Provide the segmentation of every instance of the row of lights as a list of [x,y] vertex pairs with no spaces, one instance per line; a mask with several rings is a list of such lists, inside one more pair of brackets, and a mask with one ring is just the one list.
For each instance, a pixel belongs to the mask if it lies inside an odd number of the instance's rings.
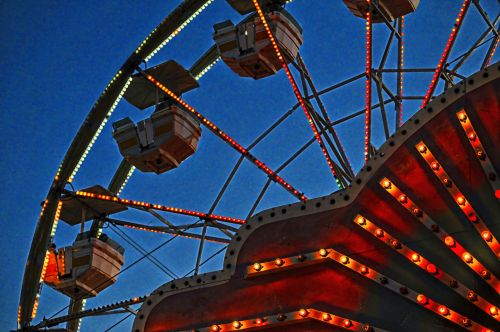
[[291,312],[245,320],[236,320],[231,323],[219,324],[215,324],[207,327],[191,330],[188,331],[193,332],[209,332],[236,331],[250,329],[254,329],[260,327],[270,327],[285,322],[288,324],[295,322],[300,323],[301,320],[308,319],[323,322],[323,323],[336,326],[346,330],[372,332],[383,332],[384,330],[374,327],[368,324],[364,324],[354,320],[336,315],[331,313],[311,308],[303,308],[299,310]]
[[439,81],[439,78],[442,72],[443,67],[449,56],[452,47],[456,39],[459,30],[463,21],[464,16],[472,0],[464,0],[457,18],[456,19],[450,35],[444,50],[434,74],[421,106],[421,109],[426,107],[432,96],[436,88]]
[[[77,327],[75,332],[79,332],[81,328],[82,318],[78,318]],[[79,311],[83,311],[85,308],[86,302],[87,300],[85,299],[80,300],[81,302],[81,306]]]
[[[426,162],[433,171],[445,188],[453,198],[460,209],[471,222],[482,238],[495,255],[500,258],[500,245],[496,238],[492,234],[488,228],[481,219],[462,193],[453,182],[447,173],[423,141],[421,141],[416,146],[417,149]],[[469,140],[478,140],[477,136],[473,131],[468,134]]]
[[371,127],[371,114],[372,92],[372,24],[372,7],[371,0],[367,0],[368,5],[368,9],[366,15],[366,60],[365,58],[366,65],[365,72],[366,76],[365,85],[365,117],[364,158],[366,164],[370,156]]
[[[48,203],[48,199],[46,199],[43,203],[41,211],[38,220],[39,223],[41,221]],[[48,262],[48,252],[47,250],[44,258],[44,262],[41,273],[41,276],[45,274],[46,266]],[[34,304],[34,305],[32,313],[32,317],[36,316],[36,311],[35,306],[38,307],[38,302],[36,298]],[[17,319],[18,317],[18,323],[20,323],[21,319],[21,315],[22,309],[20,305],[18,307],[18,314]],[[41,281],[44,278],[40,278]],[[57,174],[56,176],[56,181],[57,179]],[[37,295],[38,297],[38,292]]]
[[282,186],[300,200],[305,201],[307,198],[262,162],[255,157],[247,150],[205,117],[188,104],[166,87],[150,75],[146,75],[147,79],[150,81],[185,108],[193,114],[210,130],[225,141],[232,147],[263,171],[272,179]]
[[[304,266],[308,263],[318,263],[327,259],[335,261],[355,272],[363,276],[383,285],[392,291],[414,302],[419,303],[423,307],[434,312],[451,321],[472,331],[490,331],[476,323],[445,306],[430,299],[426,295],[418,293],[378,272],[339,252],[332,248],[327,249],[321,249],[304,255],[294,256],[286,258],[278,258],[272,261],[256,263],[247,268],[247,277],[255,277],[265,272],[269,273],[279,271],[283,267],[295,265],[294,267],[299,267]],[[392,286],[387,287],[388,283]]]
[[329,167],[336,181],[337,185],[340,189],[343,189],[343,185],[340,182],[335,171],[332,159],[329,155],[327,150],[317,128],[305,103],[298,88],[294,78],[293,77],[284,58],[274,37],[273,33],[257,0],[252,0],[254,6],[265,29],[277,56],[292,86],[295,95],[304,112],[304,113],[318,143],[325,157]]
[[132,165],[131,164],[129,171],[126,176],[126,177],[120,186],[117,192],[116,193],[117,196],[119,196],[125,187],[131,177],[136,169],[136,167]]
[[481,167],[482,167],[494,191],[499,190],[500,188],[500,181],[498,181],[499,178],[490,160],[487,155],[485,150],[476,132],[473,127],[471,122],[464,110],[457,112],[457,117],[467,137],[467,139],[475,152],[476,157],[479,159]]
[[[473,290],[468,289],[462,284],[458,282],[452,277],[442,270],[437,268],[436,265],[427,260],[420,254],[408,248],[397,239],[378,227],[371,221],[360,215],[359,215],[354,218],[354,222],[396,251],[415,264],[446,285],[451,287],[454,291],[464,298],[468,299],[475,305],[485,312],[491,315],[496,319],[500,321],[500,315],[497,314],[498,310],[499,309],[481,297],[476,295],[473,299],[468,294],[475,294]],[[466,262],[474,260],[469,253],[464,253],[463,256]]]
[[[403,123],[403,102],[402,98],[403,94],[403,77],[404,73],[402,72],[398,72],[399,78],[398,95],[401,99],[397,104],[397,127],[401,127]],[[399,51],[399,68],[402,70],[404,67],[404,26],[405,18],[403,15],[400,19],[400,41],[401,47]]]
[[450,235],[440,226],[439,226],[421,209],[405,194],[391,181],[387,178],[383,178],[379,181],[381,186],[416,218],[434,234],[456,255],[470,268],[477,274],[483,278],[490,286],[498,292],[500,292],[500,281],[493,276],[480,262],[464,249],[464,247]]
[[234,218],[225,216],[210,214],[189,210],[161,205],[132,200],[106,195],[98,194],[82,191],[78,191],[73,194],[77,197],[94,199],[104,201],[110,201],[129,206],[144,208],[169,212],[179,214],[221,221],[239,224],[244,224],[246,221],[243,219]]
[[[68,177],[68,182],[72,182],[79,169],[83,163],[96,141],[102,131],[108,120],[120,101],[123,96],[125,92],[128,88],[132,80],[132,77],[129,77],[126,82],[124,86],[113,103],[106,115],[101,122],[97,130],[92,137],[89,143],[78,161],[69,178]],[[116,76],[111,80],[110,85],[114,84],[114,83],[122,74],[121,69]],[[107,87],[104,93],[102,94],[106,93]],[[97,104],[100,99],[95,103]],[[55,176],[58,177],[58,175]]]
[[201,79],[217,62],[222,58],[218,57],[217,58],[203,69],[199,74],[195,76],[195,78],[197,81]]
[[48,319],[45,323],[51,325],[55,325],[63,322],[68,321],[75,319],[80,319],[83,317],[93,315],[102,312],[110,311],[114,309],[121,308],[140,303],[144,302],[147,296],[142,296],[140,297],[136,297],[118,302],[89,309],[83,310],[87,299],[80,300],[82,301],[82,309],[77,313],[72,315],[64,316],[52,319]]
[[[148,61],[159,51],[177,35],[192,21],[207,7],[215,0],[207,0],[203,5],[190,16],[178,27],[174,31],[156,48],[148,55],[145,57],[144,61]],[[159,28],[155,28],[138,47],[135,52],[137,55],[141,51],[142,47],[146,45],[148,41],[157,30]],[[168,20],[170,19],[170,16],[165,19]],[[161,22],[164,23],[165,21]]]
[[486,62],[486,66],[488,66],[490,65],[493,58],[496,52],[496,50],[499,44],[500,40],[500,36],[496,36],[495,44],[494,44],[493,48],[492,48],[490,53]]
[[[175,234],[175,236],[192,239],[199,239],[199,237],[195,236],[198,234],[193,234],[182,232],[177,232],[173,231],[169,232],[158,229],[147,227],[126,223],[122,223],[118,225],[120,225],[131,229],[150,232],[154,233],[167,234]],[[205,241],[216,243],[227,243],[217,240],[216,239],[216,238],[210,236],[206,236]]]
[[[41,289],[41,285],[45,277],[46,272],[49,261],[50,254],[50,250],[47,249],[45,254],[42,268],[39,280],[39,286],[35,298],[31,315],[31,319],[34,319],[36,316],[39,304]],[[59,200],[54,217],[51,230],[50,237],[50,242],[52,242],[54,238],[57,227],[59,220],[62,207],[62,202],[63,201]],[[45,207],[45,202],[44,207]]]

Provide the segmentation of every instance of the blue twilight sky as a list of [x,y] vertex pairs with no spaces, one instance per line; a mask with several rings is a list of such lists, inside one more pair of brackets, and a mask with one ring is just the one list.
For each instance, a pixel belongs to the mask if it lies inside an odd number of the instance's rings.
[[[15,328],[17,307],[23,271],[40,207],[59,164],[88,111],[108,82],[128,56],[144,38],[180,1],[142,1],[11,1],[0,2],[0,63],[3,73],[0,83],[0,123],[1,155],[0,159],[1,235],[0,331]],[[200,88],[185,95],[184,99],[245,146],[296,102],[283,72],[259,81],[240,78],[220,62],[200,80]],[[286,7],[304,27],[304,42],[301,53],[318,88],[323,88],[364,71],[364,22],[352,16],[340,0],[297,0]],[[136,173],[122,193],[124,197],[204,211],[208,209],[239,155],[205,129],[197,152],[178,169],[160,176]],[[436,67],[462,1],[422,0],[417,12],[406,17],[405,65],[412,67]],[[217,0],[150,62],[150,66],[173,58],[187,68],[212,45],[212,25],[229,18],[236,22],[242,18],[222,0]],[[74,182],[76,189],[99,183],[106,187],[120,160],[119,152],[111,136],[111,123],[127,116],[139,120],[149,115],[151,110],[142,113],[123,101],[112,116]],[[284,178],[311,197],[327,194],[337,189],[318,146],[314,145],[281,173]],[[252,151],[272,168],[276,168],[312,135],[300,108],[281,126]],[[96,298],[88,301],[88,307],[146,294],[170,279],[149,261],[144,261],[119,277],[117,284]],[[217,213],[244,218],[267,178],[246,161],[216,210]],[[154,255],[181,277],[194,267],[197,241],[188,239],[175,239]],[[364,80],[354,83],[322,98],[333,120],[364,108]],[[356,171],[362,166],[363,118],[336,127]],[[450,60],[461,54],[486,28],[476,9],[471,7]],[[44,286],[37,322],[43,316],[50,316],[67,304],[67,298]],[[287,192],[273,183],[257,210],[295,201]],[[406,75],[405,90],[411,95],[424,95],[431,78],[430,74]],[[87,319],[81,331],[104,330],[122,317],[112,316]],[[146,234],[125,230],[148,250],[169,238],[158,234]],[[69,245],[78,232],[61,221],[55,241],[58,246]],[[377,66],[388,34],[385,26],[376,26],[374,55]],[[105,232],[126,247],[126,265],[141,256],[115,234],[111,228]],[[485,52],[484,45],[461,72],[467,75],[477,70]],[[374,145],[379,146],[384,140],[380,124],[380,112],[374,111]],[[152,217],[127,212],[122,218],[156,224]],[[497,0],[482,0],[491,18],[500,10]],[[405,121],[418,107],[420,102],[407,102],[404,106]],[[206,265],[204,271],[220,269],[221,258]],[[132,322],[130,318],[112,331],[128,331]],[[206,247],[205,258],[222,247],[211,244]],[[193,222],[190,218],[167,216],[176,223]],[[395,47],[388,60],[388,67],[395,68]],[[394,107],[387,106],[392,131],[394,120]],[[395,77],[389,74],[384,77],[393,90]]]

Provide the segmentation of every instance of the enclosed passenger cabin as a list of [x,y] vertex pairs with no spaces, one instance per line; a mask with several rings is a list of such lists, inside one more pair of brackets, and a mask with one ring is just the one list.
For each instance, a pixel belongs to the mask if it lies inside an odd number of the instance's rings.
[[91,237],[89,232],[84,232],[79,234],[72,246],[57,249],[53,248],[49,251],[47,264],[43,280],[47,285],[68,296],[75,299],[82,299],[95,296],[100,292],[111,285],[116,281],[116,276],[124,263],[123,253],[124,249],[104,234],[101,234],[99,238]]
[[[191,73],[174,60],[170,60],[150,68],[144,71],[146,75],[150,75],[156,80],[160,82],[178,96],[184,93],[199,87],[198,83]],[[165,92],[157,87],[141,74],[133,75],[132,80],[124,95],[124,97],[129,103],[142,110],[155,105],[161,102],[169,100],[169,98]]]
[[[62,207],[60,215],[60,219],[72,226],[85,223],[85,222],[97,219],[127,210],[127,207],[113,201],[91,200],[84,200],[80,198],[73,197],[69,197],[62,200]],[[79,189],[81,191],[98,195],[103,195],[113,197],[115,194],[99,185],[95,185],[87,188]]]
[[[117,143],[121,154],[128,162],[143,172],[154,172],[159,174],[177,167],[187,158],[196,152],[201,132],[200,123],[191,113],[181,108],[162,90],[157,87],[142,75],[138,74],[133,76],[132,81],[124,96],[127,101],[142,110],[155,105],[155,110],[150,117],[136,124],[128,117],[113,124],[113,136]],[[150,75],[178,96],[200,86],[190,73],[175,61],[171,60],[145,70],[146,75]]]
[[[282,64],[278,58],[264,26],[258,16],[254,14],[248,17],[236,26],[229,20],[216,24],[214,27],[215,32],[213,37],[223,61],[235,72],[240,76],[258,79],[272,75],[282,68]],[[292,16],[286,10],[281,9],[266,14],[268,22],[272,30],[280,50],[287,64],[296,58],[299,49],[303,41],[302,34],[302,29]]]
[[[378,7],[383,14],[383,16],[376,10],[373,11],[372,19],[374,23],[384,22],[384,15],[387,20],[392,21],[398,18],[411,13],[415,11],[419,4],[420,0],[378,0]],[[368,11],[368,4],[366,0],[343,0],[351,12],[356,16],[360,17],[365,18]]]
[[158,105],[154,113],[147,119],[140,122],[135,125],[128,117],[113,124],[113,136],[118,144],[120,152],[125,159],[132,165],[144,172],[154,172],[159,174],[178,167],[183,161],[196,152],[201,132],[200,124],[198,120],[188,112],[174,104],[170,105],[167,101]]

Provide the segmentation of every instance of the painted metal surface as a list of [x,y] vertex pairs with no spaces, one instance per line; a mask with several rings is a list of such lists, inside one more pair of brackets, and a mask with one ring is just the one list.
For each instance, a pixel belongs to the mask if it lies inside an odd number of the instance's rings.
[[[465,112],[495,173],[500,169],[500,135],[498,128],[500,121],[500,64],[497,63],[463,81],[436,98],[425,108],[418,112],[391,137],[369,161],[347,189],[319,198],[266,210],[254,216],[240,228],[226,252],[223,270],[172,281],[160,287],[145,300],[135,319],[132,331],[173,331],[203,328],[287,313],[307,308],[333,313],[383,329],[394,331],[459,331],[464,329],[474,331],[500,330],[498,321],[499,291],[490,281],[500,277],[499,259],[434,173],[416,147],[423,140],[477,213],[493,237],[500,236],[500,205],[489,176],[485,171],[457,116],[457,112]],[[354,223],[360,214],[414,251],[399,252]],[[335,331],[337,327],[321,325],[311,319],[288,330]],[[434,268],[421,268],[415,260],[424,262],[424,258],[453,279],[446,282],[437,279]],[[406,197],[394,196],[384,188],[384,179],[389,179]],[[323,253],[320,249],[337,253],[335,259],[316,259]],[[462,252],[458,255],[448,247],[459,243],[471,257]],[[455,289],[463,286],[470,290],[465,297]],[[256,274],[250,272],[260,265],[269,267]],[[484,271],[476,271],[472,265],[478,260]],[[368,279],[362,270],[378,272]],[[405,207],[409,201],[417,205],[417,210]],[[451,236],[454,242],[440,236]],[[485,308],[478,307],[478,299]]]

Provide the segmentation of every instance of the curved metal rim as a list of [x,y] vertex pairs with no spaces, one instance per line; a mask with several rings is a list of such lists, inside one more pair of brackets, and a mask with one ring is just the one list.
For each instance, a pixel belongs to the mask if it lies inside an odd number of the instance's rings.
[[131,55],[105,89],[88,114],[65,155],[48,193],[46,199],[46,204],[38,221],[34,234],[24,273],[18,311],[18,325],[23,328],[30,325],[41,287],[40,277],[42,273],[46,251],[52,238],[51,234],[58,204],[58,198],[61,191],[67,182],[71,182],[73,174],[77,171],[86,154],[119,100],[130,77],[141,62],[155,54],[160,47],[165,43],[172,34],[176,34],[181,26],[194,14],[213,0],[185,0],[174,9],[148,36]]

